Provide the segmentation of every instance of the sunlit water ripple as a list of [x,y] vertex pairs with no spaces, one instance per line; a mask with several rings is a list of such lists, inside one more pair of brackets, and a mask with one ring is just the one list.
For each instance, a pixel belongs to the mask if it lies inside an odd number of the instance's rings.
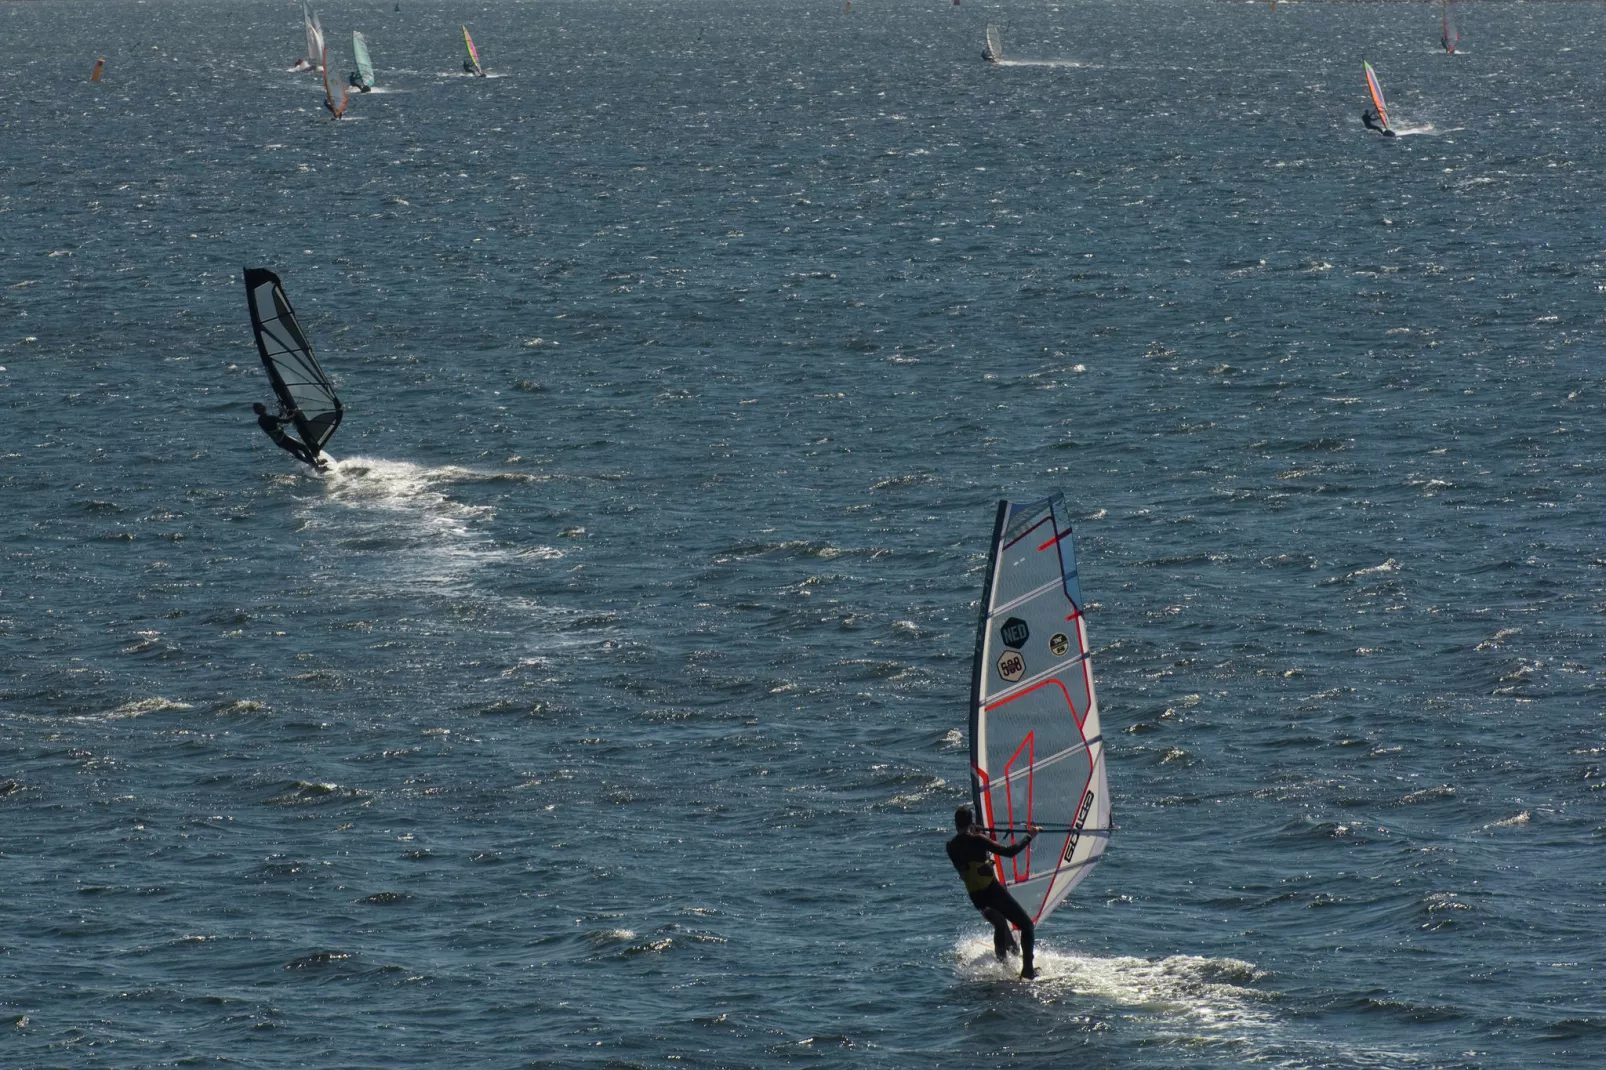
[[[313,78],[284,71],[301,49],[299,5],[40,3],[0,9],[10,60],[0,72],[0,379],[5,571],[0,580],[0,791],[8,1064],[34,1066],[856,1066],[1479,1068],[1597,1064],[1606,1048],[1601,915],[1601,415],[1602,10],[1592,5],[1464,5],[1462,56],[1437,53],[1438,11],[1426,5],[1032,4],[556,2],[321,6],[332,48],[365,32],[384,88],[329,123]],[[1105,864],[1042,929],[1044,980],[1020,986],[996,963],[940,847],[950,811],[968,792],[963,728],[974,617],[994,499],[1059,487],[1075,511],[1118,824]],[[299,472],[254,429],[249,404],[266,396],[238,282],[245,263],[277,269],[349,406],[326,477]],[[1379,69],[1406,137],[1386,143],[1360,129],[1362,55]],[[458,24],[470,24],[493,79],[458,76]],[[979,62],[985,22],[1002,22],[1011,65]]]

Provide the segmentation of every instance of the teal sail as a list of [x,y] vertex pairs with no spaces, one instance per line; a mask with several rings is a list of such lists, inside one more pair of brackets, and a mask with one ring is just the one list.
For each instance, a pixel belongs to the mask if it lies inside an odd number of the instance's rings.
[[351,84],[366,92],[376,84],[375,73],[364,36],[359,32],[353,31],[353,48],[357,69],[355,76],[351,80]]

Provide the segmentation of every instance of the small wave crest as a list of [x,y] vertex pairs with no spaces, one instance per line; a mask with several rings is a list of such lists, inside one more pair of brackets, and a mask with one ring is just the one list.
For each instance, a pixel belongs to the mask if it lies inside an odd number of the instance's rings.
[[1487,831],[1492,829],[1520,827],[1529,824],[1531,820],[1531,811],[1523,810],[1513,816],[1486,824],[1482,828]]
[[158,696],[133,700],[107,711],[79,716],[74,720],[93,721],[105,721],[135,718],[165,711],[183,711],[192,709],[191,704]]
[[367,793],[359,789],[332,783],[297,780],[275,795],[265,800],[270,805],[292,806],[335,801],[360,800],[367,797]]

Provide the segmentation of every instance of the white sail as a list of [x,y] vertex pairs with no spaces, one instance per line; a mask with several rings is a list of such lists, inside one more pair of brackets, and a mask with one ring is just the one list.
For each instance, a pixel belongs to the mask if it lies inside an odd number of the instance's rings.
[[1019,840],[1031,825],[1043,826],[1043,833],[1021,854],[996,860],[999,878],[1037,922],[1048,916],[1091,871],[1106,850],[1110,826],[1110,808],[1099,714],[1092,676],[1071,528],[1062,496],[1026,503],[1000,502],[977,635],[970,730],[973,798],[979,820],[1003,842]]
[[996,25],[990,24],[986,28],[986,47],[984,53],[984,58],[991,62],[1000,62],[1004,56],[999,29]]
[[304,4],[303,9],[306,40],[306,54],[303,61],[309,69],[316,69],[321,66],[324,47],[323,33],[317,15],[308,11]]

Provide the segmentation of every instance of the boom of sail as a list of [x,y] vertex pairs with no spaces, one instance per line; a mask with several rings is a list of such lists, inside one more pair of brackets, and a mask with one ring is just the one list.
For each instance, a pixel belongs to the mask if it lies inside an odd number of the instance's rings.
[[1369,62],[1362,60],[1369,93],[1380,123],[1385,131],[1391,129],[1383,93],[1374,70]]
[[469,58],[464,65],[465,71],[478,76],[484,76],[484,71],[481,65],[475,45],[465,25],[461,26],[463,38]]
[[359,32],[353,31],[353,50],[357,71],[353,83],[364,92],[371,90],[375,84],[375,74],[364,36]]
[[993,24],[988,24],[985,33],[986,44],[983,57],[990,62],[996,63],[1001,61],[1004,55],[1001,41],[1001,37],[998,27]]
[[298,322],[276,274],[264,268],[246,268],[244,274],[252,325],[261,358],[280,407],[291,414],[302,441],[316,452],[323,448],[340,423],[344,410]]
[[1027,503],[999,502],[976,641],[970,723],[972,794],[979,820],[1008,843],[1022,837],[1030,825],[1043,826],[1044,832],[1021,854],[995,860],[999,878],[1038,923],[1048,916],[1093,869],[1109,844],[1110,810],[1103,743],[1089,655],[1071,526],[1063,497],[1058,495]]

